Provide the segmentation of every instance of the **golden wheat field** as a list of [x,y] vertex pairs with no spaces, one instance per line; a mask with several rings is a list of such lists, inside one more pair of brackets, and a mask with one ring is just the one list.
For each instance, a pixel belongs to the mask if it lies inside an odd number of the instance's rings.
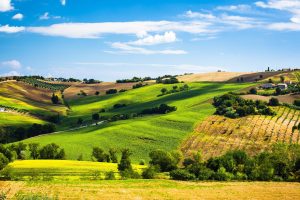
[[120,181],[105,181],[83,182],[0,182],[0,187],[2,191],[7,193],[8,199],[13,199],[18,193],[29,194],[41,194],[50,197],[56,197],[63,200],[68,199],[84,199],[91,200],[104,199],[115,200],[113,199],[126,200],[128,199],[133,200],[171,199],[180,200],[192,200],[197,199],[201,200],[220,199],[234,199],[238,200],[245,199],[270,200],[279,199],[293,200],[300,199],[300,183],[264,182],[185,182],[166,180],[122,180]]
[[295,144],[300,142],[300,135],[299,130],[293,130],[293,126],[300,124],[300,111],[288,108],[289,107],[278,107],[274,109],[278,115],[274,116],[255,115],[234,119],[227,118],[223,116],[214,115],[209,117],[197,126],[193,134],[184,141],[181,148],[185,155],[191,155],[192,152],[200,150],[202,151],[204,158],[221,155],[231,149],[242,149],[252,155],[270,147],[274,143],[281,143]]

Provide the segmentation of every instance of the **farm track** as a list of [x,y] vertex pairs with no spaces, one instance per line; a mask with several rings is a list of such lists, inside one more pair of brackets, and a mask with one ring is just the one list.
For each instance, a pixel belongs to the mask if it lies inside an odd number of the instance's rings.
[[273,107],[277,114],[276,116],[254,115],[236,119],[232,119],[216,115],[210,116],[196,127],[195,131],[183,144],[181,148],[182,152],[187,156],[190,156],[193,152],[201,150],[205,160],[213,156],[221,155],[229,150],[240,149],[244,150],[251,155],[269,148],[274,143],[281,142],[289,144],[292,143],[299,143],[300,136],[299,134],[299,130],[292,130],[294,126],[300,124],[300,111],[284,107]]

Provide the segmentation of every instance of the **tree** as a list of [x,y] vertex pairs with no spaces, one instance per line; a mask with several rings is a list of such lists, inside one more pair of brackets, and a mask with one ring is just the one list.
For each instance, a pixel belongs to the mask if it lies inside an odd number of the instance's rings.
[[95,113],[92,115],[92,119],[95,121],[99,121],[100,117],[101,116],[97,113]]
[[154,166],[159,166],[160,170],[163,172],[171,171],[175,169],[177,169],[178,159],[174,158],[170,153],[163,150],[153,150],[155,151],[150,152],[149,156],[151,160],[150,161],[149,163]]
[[100,93],[99,91],[96,91],[95,94],[96,95],[98,96]]
[[117,154],[116,156],[117,150],[113,148],[110,148],[109,151],[110,160],[114,163],[118,163]]
[[78,125],[82,125],[83,123],[83,119],[82,118],[78,118],[77,123]]
[[21,142],[20,142],[16,144],[12,144],[10,147],[11,150],[16,152],[17,155],[17,159],[25,159],[24,151],[26,150],[27,145]]
[[280,76],[280,80],[283,84],[285,80],[285,77],[284,76]]
[[9,160],[4,154],[0,153],[0,170],[2,170],[9,162]]
[[54,104],[58,104],[59,103],[59,99],[58,96],[53,93],[51,99],[52,103]]
[[278,86],[275,90],[275,95],[281,95],[282,91]]
[[280,104],[278,99],[273,97],[269,100],[269,105],[272,106],[279,106]]
[[298,99],[299,100],[294,100],[294,103],[292,103],[296,106],[299,106],[300,108],[300,100]]
[[64,149],[60,149],[60,148],[57,144],[53,143],[49,144],[43,147],[39,150],[39,154],[41,159],[63,159],[65,158],[65,154]]
[[133,171],[131,163],[130,157],[132,154],[129,149],[123,149],[121,152],[122,154],[120,162],[118,165],[118,170],[121,171],[127,171],[131,172]]
[[164,94],[168,91],[167,90],[166,88],[162,88],[161,90],[162,94]]
[[94,147],[92,152],[92,156],[99,162],[109,162],[109,155],[104,152],[104,150],[98,147]]
[[39,151],[38,150],[39,144],[37,143],[31,143],[27,146],[29,146],[30,156],[34,159],[38,159],[39,155]]
[[251,88],[249,91],[250,94],[257,94],[257,89],[255,88]]
[[268,83],[273,83],[273,81],[274,80],[270,79],[269,78]]
[[178,86],[176,85],[172,87],[174,89],[172,90],[177,90],[178,88]]

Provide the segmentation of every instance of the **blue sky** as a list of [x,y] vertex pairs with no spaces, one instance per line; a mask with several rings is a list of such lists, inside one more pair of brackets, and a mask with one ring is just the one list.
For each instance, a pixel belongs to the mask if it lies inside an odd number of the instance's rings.
[[300,67],[300,0],[263,0],[259,1],[209,0],[163,0],[141,0],[137,1],[131,0],[0,0],[0,75],[27,75],[31,74],[60,77],[94,78],[106,81],[135,76],[156,76],[166,74],[181,74],[187,72],[193,73],[215,71],[219,69],[229,71],[260,71],[269,66],[275,69],[285,67]]

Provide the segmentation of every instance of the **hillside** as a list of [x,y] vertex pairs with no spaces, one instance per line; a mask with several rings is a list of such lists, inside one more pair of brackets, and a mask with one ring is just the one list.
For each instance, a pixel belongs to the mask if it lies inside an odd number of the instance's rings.
[[[157,149],[174,150],[180,145],[181,141],[189,133],[193,131],[195,123],[209,116],[214,112],[214,107],[207,101],[217,95],[221,95],[230,91],[236,91],[251,85],[252,84],[232,84],[210,83],[190,83],[190,90],[167,95],[159,96],[161,88],[165,88],[171,89],[172,85],[157,84],[140,88],[117,94],[95,97],[88,97],[70,101],[71,112],[69,118],[65,120],[63,126],[67,125],[76,124],[78,117],[82,117],[85,120],[91,120],[92,113],[98,112],[102,108],[107,109],[107,112],[99,114],[108,116],[111,115],[129,113],[137,113],[146,108],[150,108],[164,103],[177,107],[177,111],[163,115],[152,115],[125,120],[122,120],[98,126],[85,128],[74,131],[68,131],[31,138],[23,141],[27,143],[36,142],[43,144],[49,143],[50,141],[58,144],[66,150],[67,159],[76,159],[82,153],[85,160],[89,160],[91,152],[93,146],[100,146],[106,150],[111,147],[119,149],[127,147],[130,143],[130,148],[133,152],[133,162],[138,163],[140,159],[148,159],[148,153],[152,150]],[[117,103],[126,103],[128,106],[118,109],[112,109],[113,105]]]
[[299,130],[293,130],[293,126],[297,126],[300,122],[300,111],[286,107],[275,107],[274,109],[278,115],[274,116],[254,115],[236,119],[232,119],[217,115],[213,115],[209,117],[195,128],[195,132],[182,144],[181,149],[185,155],[189,155],[194,151],[202,150],[204,158],[221,155],[231,149],[243,149],[251,155],[255,154],[270,147],[270,144],[278,143],[299,144],[300,142],[300,134]]
[[33,115],[41,117],[47,117],[47,116],[59,113],[62,115],[66,115],[67,108],[63,105],[53,105],[51,101],[51,97],[53,93],[53,91],[42,88],[32,86],[34,85],[27,84],[23,82],[11,81],[6,81],[4,82],[0,82],[0,105],[5,107],[9,107],[13,109],[16,109],[22,112],[26,112]]
[[192,74],[186,75],[182,75],[177,77],[179,81],[190,82],[225,82],[233,79],[240,76],[245,75],[251,74],[252,73],[242,72],[210,72],[210,73]]

